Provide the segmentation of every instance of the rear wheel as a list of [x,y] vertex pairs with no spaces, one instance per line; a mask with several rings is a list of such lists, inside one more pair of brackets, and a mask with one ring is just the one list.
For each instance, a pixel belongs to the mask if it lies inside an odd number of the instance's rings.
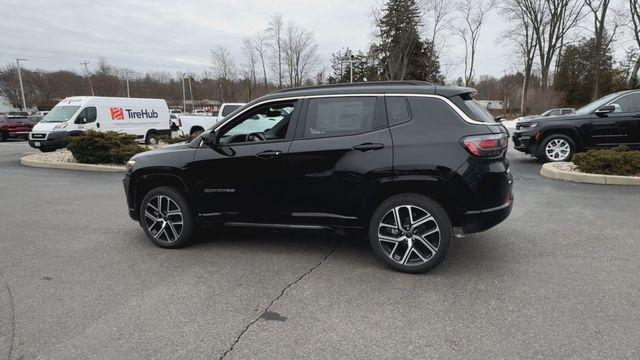
[[145,138],[145,144],[150,145],[157,145],[158,143],[158,135],[155,131],[151,130],[147,133],[147,134]]
[[396,270],[409,273],[421,273],[429,271],[438,265],[446,256],[449,250],[453,231],[451,222],[445,210],[437,203],[431,199],[418,194],[404,194],[389,198],[378,207],[372,217],[369,230],[369,240],[374,251],[387,265]]
[[152,190],[143,198],[140,208],[140,222],[148,238],[157,245],[164,248],[178,248],[187,245],[191,239],[194,231],[194,220],[191,208],[186,198],[182,193],[171,187],[159,187]]
[[570,161],[575,151],[576,147],[575,142],[568,136],[561,134],[552,134],[545,138],[539,151],[539,158],[546,162],[559,162]]
[[193,127],[190,132],[190,135],[195,137],[196,136],[197,136],[203,132],[204,132],[204,129],[201,127]]
[[39,150],[44,153],[54,152],[58,149],[54,147],[40,147]]

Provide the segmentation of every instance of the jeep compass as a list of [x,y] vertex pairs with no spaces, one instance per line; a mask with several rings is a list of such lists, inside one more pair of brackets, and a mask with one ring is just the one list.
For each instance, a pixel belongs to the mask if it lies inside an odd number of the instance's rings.
[[453,236],[487,230],[507,218],[512,208],[512,178],[506,158],[509,132],[472,98],[474,89],[438,86],[421,82],[381,82],[288,89],[264,96],[235,111],[218,124],[187,143],[173,145],[136,155],[128,163],[124,184],[130,217],[139,223],[150,240],[163,248],[178,248],[188,243],[196,229],[205,226],[243,226],[284,228],[364,230],[376,255],[390,267],[399,271],[416,273],[428,271],[441,262],[448,252]]

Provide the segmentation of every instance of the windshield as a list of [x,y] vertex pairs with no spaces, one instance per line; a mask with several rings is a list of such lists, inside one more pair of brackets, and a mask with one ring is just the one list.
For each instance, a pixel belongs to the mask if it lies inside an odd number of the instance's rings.
[[55,106],[40,122],[64,122],[70,120],[71,118],[77,111],[81,107],[77,106]]
[[580,115],[584,115],[592,113],[599,108],[605,105],[620,95],[619,93],[613,93],[615,94],[610,94],[599,99],[575,111],[575,113]]

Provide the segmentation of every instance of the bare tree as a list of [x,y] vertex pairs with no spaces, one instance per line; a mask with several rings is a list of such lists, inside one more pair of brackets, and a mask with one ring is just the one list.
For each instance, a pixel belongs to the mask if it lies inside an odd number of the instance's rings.
[[318,47],[312,32],[298,27],[291,22],[286,29],[283,45],[283,55],[284,61],[288,75],[288,85],[293,87],[302,85],[310,76],[318,62]]
[[600,70],[603,58],[615,38],[619,24],[616,18],[611,21],[607,22],[608,14],[610,10],[611,0],[584,0],[587,8],[593,17],[593,26],[595,46],[595,57],[592,62],[593,69],[592,98],[594,100],[600,97]]
[[249,79],[251,83],[251,87],[255,89],[257,85],[257,76],[256,72],[257,60],[257,56],[254,43],[252,38],[244,38],[243,41],[243,45],[242,52],[245,57],[246,65],[245,76]]
[[269,91],[268,81],[266,69],[266,60],[268,44],[266,37],[260,32],[253,37],[254,47],[261,65],[264,85],[264,91],[267,92]]
[[537,42],[533,32],[533,26],[525,13],[524,7],[527,6],[527,2],[522,0],[508,0],[503,5],[503,11],[513,26],[507,30],[506,37],[516,44],[517,54],[521,58],[523,69],[523,76],[521,92],[520,107],[520,111],[521,115],[525,115],[528,107],[527,100],[537,46]]
[[285,28],[283,18],[281,14],[276,14],[272,16],[271,20],[268,25],[267,32],[269,34],[272,41],[271,43],[273,47],[276,63],[275,65],[276,69],[276,77],[278,80],[278,87],[282,88],[283,71],[282,73],[283,65],[283,59],[282,61],[283,53],[283,39]]
[[584,0],[522,0],[524,5],[522,8],[532,27],[533,33],[536,39],[537,49],[537,54],[540,62],[541,80],[542,87],[548,87],[551,67],[555,56],[559,54],[564,43],[565,38],[570,31],[575,28],[583,17]]
[[629,76],[627,81],[628,87],[632,87],[637,85],[640,76],[639,71],[640,73],[640,0],[628,0],[629,4],[630,16],[630,23],[629,27],[631,28],[635,42],[637,47],[636,52],[637,52],[635,62]]
[[448,0],[426,0],[423,2],[426,14],[423,14],[430,39],[438,53],[444,48],[445,44],[444,40],[441,41],[443,32],[450,28],[450,23],[455,7],[455,3]]
[[228,49],[220,45],[211,50],[212,56],[212,68],[215,76],[221,89],[222,100],[228,99],[233,97],[232,90],[232,81],[235,76],[235,65]]
[[474,75],[475,59],[480,32],[480,30],[489,11],[495,6],[495,0],[470,0],[466,1],[462,0],[457,3],[461,18],[462,24],[456,28],[456,33],[464,41],[464,82],[466,87],[472,83]]

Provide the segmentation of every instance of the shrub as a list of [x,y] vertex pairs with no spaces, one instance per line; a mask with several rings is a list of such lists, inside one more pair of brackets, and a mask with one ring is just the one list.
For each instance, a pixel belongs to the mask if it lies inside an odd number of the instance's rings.
[[631,150],[626,146],[620,146],[612,149],[602,150],[590,150],[584,153],[575,154],[573,158],[573,162],[581,172],[590,173],[610,175],[640,176],[640,151],[635,151]]
[[184,135],[174,138],[165,135],[158,138],[158,140],[163,142],[167,144],[172,144],[190,141],[194,139],[195,137],[196,136],[188,135]]
[[132,156],[145,150],[136,143],[136,137],[132,135],[121,134],[114,132],[98,132],[90,130],[83,136],[70,137],[69,142],[68,149],[73,155],[76,160],[81,163],[98,164],[125,164]]

